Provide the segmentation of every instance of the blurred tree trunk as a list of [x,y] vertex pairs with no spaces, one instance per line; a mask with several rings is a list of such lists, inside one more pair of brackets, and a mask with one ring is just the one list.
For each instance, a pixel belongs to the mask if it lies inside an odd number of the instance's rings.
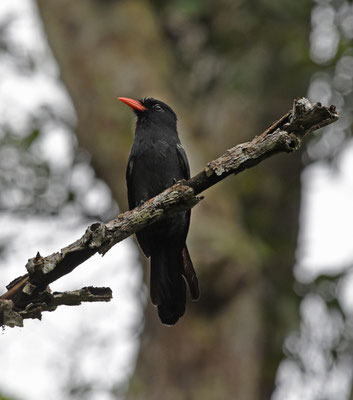
[[[184,2],[88,0],[37,0],[49,41],[60,67],[62,79],[73,99],[78,117],[77,133],[80,145],[89,151],[97,174],[108,183],[122,209],[126,209],[125,167],[132,138],[132,114],[114,100],[118,96],[142,97],[149,96],[163,99],[175,109],[180,119],[179,129],[194,172],[205,162],[219,155],[227,148],[252,137],[290,108],[293,97],[305,94],[307,80],[311,72],[311,65],[306,61],[310,5],[274,2],[274,6],[245,3],[241,6],[229,0],[214,2]],[[185,317],[173,328],[164,327],[158,321],[155,310],[148,304],[137,367],[129,389],[129,397],[135,399],[269,399],[271,394],[285,334],[297,324],[297,299],[293,290],[292,270],[297,231],[300,194],[300,161],[298,156],[279,156],[208,191],[204,201],[194,209],[189,242],[191,254],[200,278],[201,298],[198,303],[188,304]]]

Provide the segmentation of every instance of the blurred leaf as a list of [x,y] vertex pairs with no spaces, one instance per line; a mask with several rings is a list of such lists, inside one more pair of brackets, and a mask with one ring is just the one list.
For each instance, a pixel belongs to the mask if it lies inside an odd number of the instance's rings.
[[12,397],[10,397],[3,395],[0,393],[0,400],[16,400],[16,398]]
[[40,133],[40,131],[39,129],[35,129],[21,141],[25,149],[29,149],[34,142],[35,142],[38,137]]

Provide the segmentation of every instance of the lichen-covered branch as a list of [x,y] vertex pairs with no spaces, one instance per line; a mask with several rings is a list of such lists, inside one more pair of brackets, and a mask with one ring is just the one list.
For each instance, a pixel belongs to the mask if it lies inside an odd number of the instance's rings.
[[97,252],[103,255],[114,245],[141,229],[163,218],[192,207],[198,203],[200,199],[197,195],[232,174],[237,174],[246,169],[256,165],[263,160],[280,152],[290,153],[296,151],[301,145],[303,138],[311,132],[336,121],[339,117],[334,106],[327,108],[318,103],[313,104],[303,97],[294,101],[293,109],[271,125],[268,129],[251,141],[236,146],[230,149],[219,158],[208,163],[205,169],[187,181],[179,182],[133,210],[123,213],[113,220],[105,224],[98,222],[88,227],[85,233],[80,239],[57,252],[46,257],[42,257],[39,253],[33,258],[29,260],[26,266],[27,274],[16,279],[7,286],[8,291],[0,297],[0,325],[17,326],[22,326],[24,318],[41,318],[41,311],[54,311],[58,305],[71,301],[70,305],[78,305],[82,301],[109,301],[111,297],[111,292],[109,288],[86,288],[73,292],[55,293],[51,294],[47,286],[52,282],[69,273],[75,268]]

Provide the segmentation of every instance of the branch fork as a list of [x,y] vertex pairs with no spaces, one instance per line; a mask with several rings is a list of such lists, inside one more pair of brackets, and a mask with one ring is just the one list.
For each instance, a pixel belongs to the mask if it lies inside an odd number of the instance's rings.
[[0,297],[0,326],[23,326],[23,319],[30,318],[41,319],[42,311],[54,311],[59,305],[79,305],[83,302],[110,301],[112,297],[111,288],[100,288],[88,287],[69,292],[51,292],[48,285],[70,272],[97,252],[103,255],[114,245],[147,226],[181,211],[189,209],[196,205],[202,198],[197,196],[202,192],[230,175],[239,173],[280,152],[292,153],[301,147],[303,139],[311,132],[334,122],[339,118],[335,106],[325,107],[318,103],[311,103],[306,97],[294,100],[293,109],[273,123],[261,134],[250,141],[236,146],[228,150],[220,157],[208,163],[202,171],[187,181],[178,182],[133,210],[120,214],[117,218],[105,223],[97,222],[89,226],[81,238],[52,255],[42,257],[39,253],[26,264],[27,274],[17,278],[7,286],[8,291]]

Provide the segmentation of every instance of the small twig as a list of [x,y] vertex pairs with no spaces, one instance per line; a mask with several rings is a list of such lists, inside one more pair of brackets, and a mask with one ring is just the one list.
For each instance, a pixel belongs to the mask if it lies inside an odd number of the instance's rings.
[[14,311],[14,304],[12,300],[0,300],[0,321],[1,325],[6,325],[11,327],[18,326],[23,326],[23,319],[32,318],[41,319],[43,311],[54,311],[59,306],[65,305],[68,306],[75,306],[79,305],[83,302],[95,302],[102,301],[109,302],[112,298],[112,291],[110,288],[102,287],[85,287],[79,290],[62,292],[56,292],[52,293],[48,290],[39,293],[35,300],[27,305],[22,311]]
[[[327,108],[318,103],[313,104],[303,97],[294,101],[293,109],[286,114],[250,142],[240,144],[230,149],[219,158],[209,163],[205,169],[189,180],[177,183],[133,210],[123,213],[113,220],[105,224],[98,222],[88,227],[84,235],[74,243],[47,257],[42,257],[39,253],[33,258],[29,260],[26,266],[28,274],[18,278],[7,286],[8,291],[0,297],[0,325],[16,326],[21,325],[23,318],[38,318],[42,311],[53,311],[58,304],[54,302],[74,297],[74,304],[78,304],[82,301],[109,301],[111,297],[106,292],[102,299],[96,292],[87,296],[86,289],[59,295],[54,293],[49,295],[46,289],[47,285],[68,273],[96,253],[105,254],[112,246],[145,227],[171,215],[194,206],[200,201],[197,195],[232,174],[237,174],[246,169],[255,166],[263,160],[280,152],[292,153],[301,146],[303,138],[309,133],[336,121],[339,117],[334,106]],[[102,288],[97,290],[111,290],[108,288]]]

